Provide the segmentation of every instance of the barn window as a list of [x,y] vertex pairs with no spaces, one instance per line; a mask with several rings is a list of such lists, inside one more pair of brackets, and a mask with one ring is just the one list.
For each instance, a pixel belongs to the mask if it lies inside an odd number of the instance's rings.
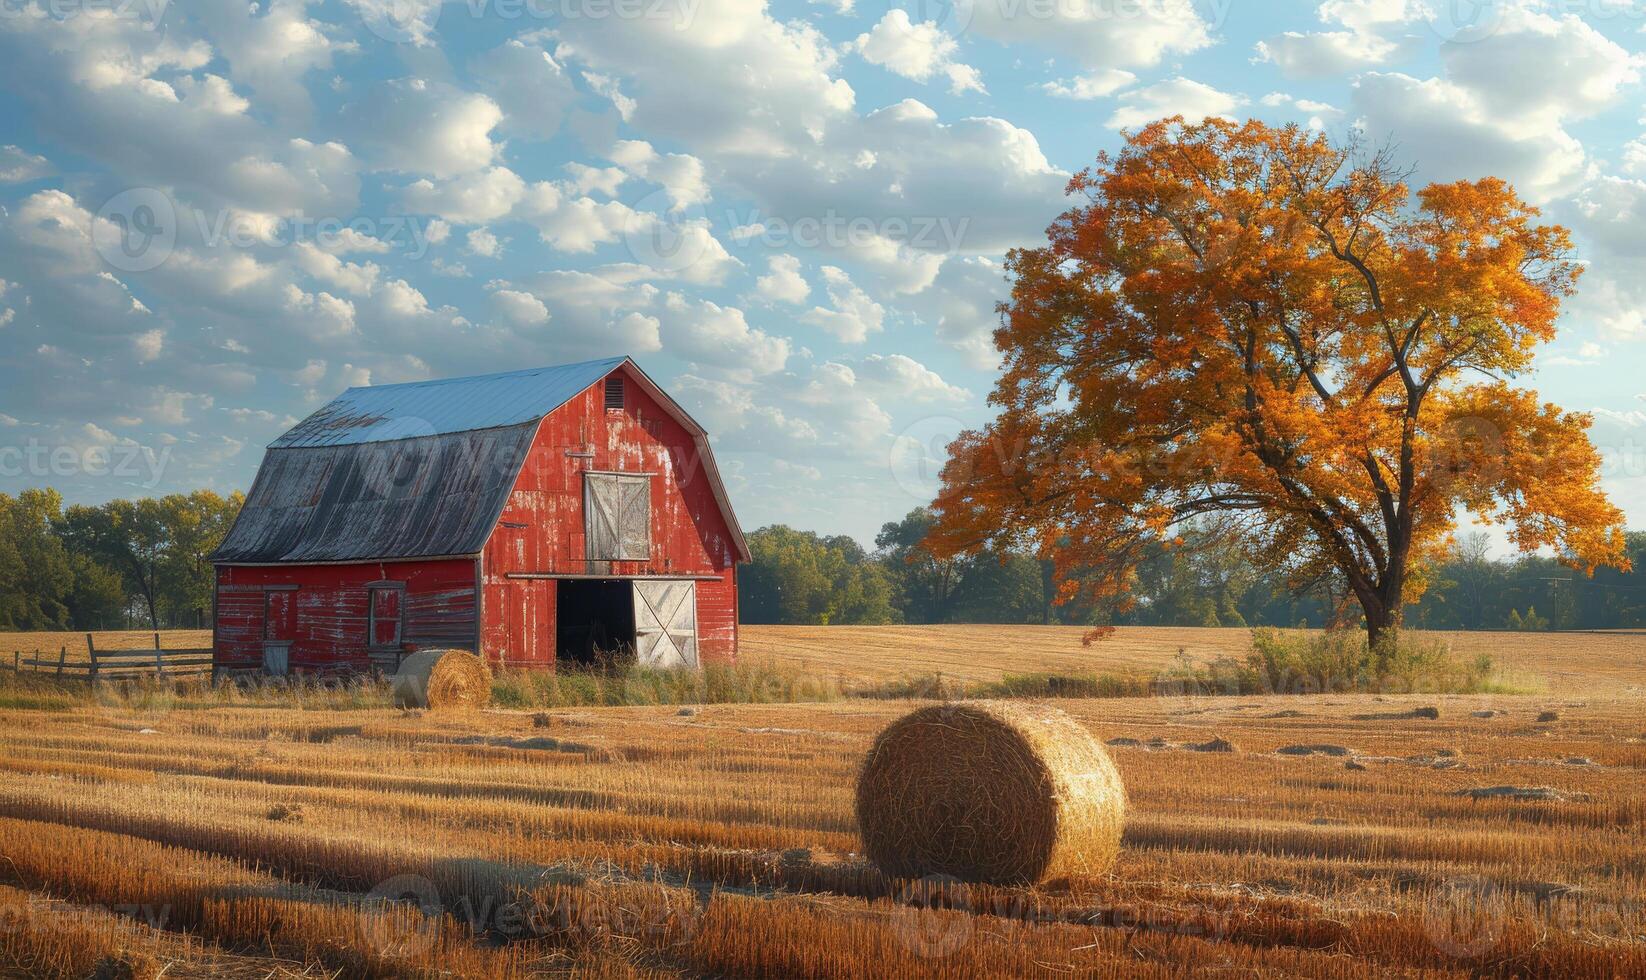
[[625,407],[625,387],[624,378],[620,376],[613,376],[606,379],[604,385],[604,407],[609,410],[615,409],[620,410]]
[[591,561],[646,560],[650,558],[650,476],[643,474],[587,473],[585,477],[585,542],[586,558]]
[[375,587],[370,590],[369,621],[369,645],[377,647],[397,646],[401,643],[404,606],[403,588],[397,587]]

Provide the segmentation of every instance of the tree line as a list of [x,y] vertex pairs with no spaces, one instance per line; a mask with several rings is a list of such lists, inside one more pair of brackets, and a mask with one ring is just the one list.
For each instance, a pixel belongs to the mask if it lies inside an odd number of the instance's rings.
[[81,630],[210,626],[215,578],[208,557],[227,533],[244,499],[238,492],[226,498],[210,491],[64,507],[61,494],[50,488],[24,490],[14,497],[0,493],[0,630]]
[[[1326,627],[1359,625],[1360,607],[1335,575],[1300,582],[1248,562],[1235,542],[1206,527],[1190,528],[1175,546],[1157,545],[1139,562],[1126,587],[1130,602],[1093,603],[1078,592],[1068,603],[1057,604],[1052,564],[1022,551],[990,549],[940,560],[923,545],[934,519],[930,509],[920,508],[882,527],[871,552],[848,536],[823,536],[777,524],[748,535],[753,562],[739,572],[740,612],[743,622],[761,624],[1016,623],[1020,624]],[[1646,627],[1646,575],[1600,567],[1591,578],[1545,556],[1491,559],[1485,534],[1462,534],[1442,558],[1421,569],[1425,591],[1403,614],[1407,626],[1428,629],[1605,629]],[[1628,532],[1626,549],[1636,568],[1646,568],[1646,532]]]
[[[940,560],[924,545],[935,518],[928,508],[919,508],[881,527],[871,551],[846,535],[827,536],[775,524],[748,535],[753,561],[738,572],[741,620],[756,624],[913,624],[976,623],[1096,625],[1174,625],[1219,627],[1356,625],[1357,607],[1339,581],[1328,574],[1313,582],[1296,582],[1246,561],[1236,542],[1205,527],[1191,528],[1175,548],[1157,544],[1137,566],[1127,586],[1132,603],[1094,603],[1078,591],[1069,603],[1056,604],[1052,564],[1016,549],[990,549]],[[0,497],[0,630],[209,627],[213,598],[213,572],[207,558],[230,528],[244,497],[207,491],[66,507],[55,489],[34,489]],[[1589,578],[1545,556],[1491,559],[1484,534],[1462,535],[1442,559],[1423,569],[1425,592],[1405,610],[1406,625],[1430,629],[1601,629],[1646,627],[1646,575],[1602,568]],[[1646,532],[1628,532],[1627,551],[1636,568],[1646,568]]]

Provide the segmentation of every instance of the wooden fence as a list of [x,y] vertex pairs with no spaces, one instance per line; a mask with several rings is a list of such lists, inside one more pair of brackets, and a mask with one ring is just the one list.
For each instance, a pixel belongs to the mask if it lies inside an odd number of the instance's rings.
[[27,658],[20,652],[14,652],[10,665],[14,671],[30,671],[53,674],[60,677],[92,681],[126,679],[156,676],[183,676],[210,673],[213,667],[213,650],[209,648],[163,649],[159,633],[154,633],[153,649],[98,650],[90,633],[85,637],[89,661],[69,660],[65,645],[54,659],[35,650]]

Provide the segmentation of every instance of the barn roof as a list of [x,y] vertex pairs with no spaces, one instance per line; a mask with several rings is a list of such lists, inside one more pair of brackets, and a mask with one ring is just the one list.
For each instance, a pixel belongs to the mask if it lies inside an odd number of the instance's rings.
[[496,374],[391,385],[351,388],[272,442],[238,518],[211,561],[227,564],[285,564],[472,555],[481,552],[501,513],[537,431],[537,422],[625,363],[646,391],[692,434],[712,490],[742,561],[751,557],[710,452],[705,430],[626,356]]
[[350,388],[272,443],[270,449],[359,444],[511,426],[537,420],[561,406],[628,359],[617,357],[488,375]]

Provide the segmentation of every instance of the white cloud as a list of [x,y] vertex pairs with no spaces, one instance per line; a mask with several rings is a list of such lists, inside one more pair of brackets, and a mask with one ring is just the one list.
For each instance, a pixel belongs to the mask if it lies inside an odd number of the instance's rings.
[[862,343],[871,334],[883,330],[884,308],[853,283],[847,273],[838,267],[824,266],[821,270],[831,305],[828,309],[819,305],[801,316],[802,321],[820,328],[842,342],[849,343]]
[[940,402],[963,403],[971,399],[971,393],[964,388],[948,383],[934,371],[914,359],[901,354],[882,355],[872,354],[855,362],[852,369],[860,384],[874,391],[877,395],[920,402]]
[[546,50],[520,39],[512,39],[476,59],[472,67],[485,92],[499,107],[503,114],[499,127],[503,132],[536,140],[548,140],[558,132],[567,112],[577,99],[577,93],[562,66]]
[[914,24],[905,10],[893,8],[868,32],[858,36],[852,46],[866,60],[906,78],[924,82],[934,75],[942,75],[948,79],[950,93],[959,95],[969,91],[984,92],[981,75],[975,68],[955,60],[959,43],[932,20]]
[[[1324,24],[1346,28],[1341,30],[1318,32],[1288,31],[1256,44],[1256,61],[1274,63],[1287,77],[1302,78],[1336,76],[1399,59],[1416,48],[1409,28],[1430,14],[1418,0],[1328,0],[1318,7],[1319,20]],[[1495,11],[1476,11],[1490,17]]]
[[466,238],[467,251],[474,255],[492,258],[498,257],[502,252],[502,244],[494,234],[485,228],[478,228],[469,232]]
[[547,323],[551,317],[546,305],[539,299],[529,293],[511,289],[498,289],[491,293],[493,304],[505,319],[517,326],[529,326]]
[[0,183],[18,183],[37,179],[50,175],[53,171],[50,163],[45,157],[28,152],[15,145],[7,144],[0,147]]
[[759,295],[770,301],[797,304],[805,300],[810,292],[810,287],[800,272],[800,260],[792,255],[779,254],[768,257],[768,274],[757,279],[756,290]]
[[1224,92],[1198,81],[1176,76],[1119,96],[1122,103],[1108,119],[1105,125],[1118,129],[1132,129],[1144,126],[1160,118],[1181,115],[1189,122],[1197,122],[1212,116],[1229,118],[1234,111],[1249,101],[1243,96]]
[[610,159],[627,173],[662,186],[668,198],[671,212],[679,212],[689,207],[707,202],[711,197],[702,162],[697,158],[688,154],[659,154],[648,142],[637,140],[621,140],[616,142],[609,154]]
[[1144,3],[1061,2],[1053,3],[1012,3],[1001,0],[957,0],[954,15],[958,23],[968,24],[968,33],[1007,43],[1028,42],[1072,58],[1088,68],[1154,66],[1169,54],[1187,54],[1212,44],[1211,25],[1199,15],[1193,0],[1150,0]]
[[498,156],[498,146],[491,140],[491,131],[501,123],[504,115],[498,104],[486,95],[464,91],[446,83],[410,78],[371,86],[361,100],[344,108],[343,118],[355,141],[368,150],[379,169],[451,177],[488,167]]
[[410,211],[438,215],[446,221],[458,224],[479,224],[495,220],[508,214],[527,195],[527,184],[516,174],[504,166],[495,166],[450,180],[437,182],[424,178],[409,184],[402,192],[402,202]]
[[307,274],[320,281],[359,296],[369,296],[376,286],[380,271],[379,266],[374,262],[354,263],[347,262],[307,242],[298,242],[292,250],[297,264]]
[[1580,142],[1558,126],[1530,133],[1488,111],[1471,90],[1437,77],[1423,80],[1402,74],[1367,73],[1356,82],[1352,101],[1366,132],[1375,140],[1398,137],[1402,154],[1416,163],[1420,183],[1499,176],[1511,182],[1519,193],[1537,202],[1571,188],[1582,173],[1586,155]]
[[1043,83],[1040,89],[1055,97],[1076,100],[1091,100],[1110,96],[1135,82],[1137,77],[1131,72],[1110,68],[1105,68],[1067,79]]
[[710,365],[735,374],[763,375],[782,370],[790,354],[790,341],[780,337],[774,337],[748,324],[742,311],[734,307],[724,307],[706,300],[692,299],[672,291],[663,302],[663,338],[669,350],[699,365]]
[[149,363],[158,359],[164,347],[165,333],[163,329],[156,328],[139,333],[133,337],[133,344],[137,360],[141,363]]

